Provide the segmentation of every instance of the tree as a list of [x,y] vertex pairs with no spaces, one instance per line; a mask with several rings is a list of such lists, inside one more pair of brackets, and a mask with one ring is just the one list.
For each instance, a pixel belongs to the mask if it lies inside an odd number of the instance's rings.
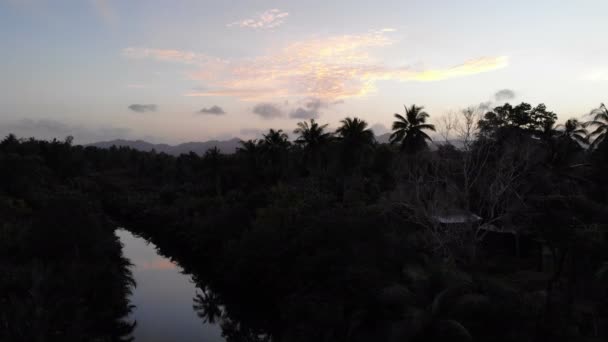
[[592,110],[591,115],[594,115],[593,120],[589,121],[584,124],[585,127],[590,127],[588,126],[596,127],[594,131],[589,134],[589,140],[593,140],[591,144],[591,148],[595,148],[605,139],[608,134],[608,109],[603,102],[598,108]]
[[368,128],[368,123],[356,117],[352,118],[348,117],[340,121],[341,125],[336,131],[339,138],[346,146],[350,146],[356,148],[364,146],[369,146],[375,143],[375,138],[372,130]]
[[261,144],[262,150],[265,157],[264,159],[267,164],[266,166],[270,168],[270,173],[273,179],[275,179],[280,176],[287,167],[288,155],[288,149],[291,145],[286,134],[280,129],[278,130],[270,129],[268,133],[263,136],[263,140]]
[[214,147],[206,151],[203,157],[203,165],[207,166],[211,173],[211,175],[215,181],[215,188],[217,197],[222,195],[222,174],[220,171],[221,164],[223,157],[216,145]]
[[507,103],[505,105],[494,108],[492,111],[486,113],[483,118],[479,121],[480,135],[485,138],[501,139],[501,138],[515,134],[535,135],[541,137],[546,136],[546,133],[551,131],[553,125],[557,119],[557,115],[555,113],[548,111],[544,104],[540,104],[533,108],[530,104],[522,103],[514,107]]
[[265,148],[273,151],[278,150],[283,150],[289,147],[290,144],[288,140],[288,136],[280,129],[278,130],[270,129],[267,134],[263,135],[263,139],[262,143]]
[[393,122],[392,128],[393,132],[390,137],[390,141],[392,144],[397,143],[401,143],[401,149],[411,153],[419,151],[427,147],[426,141],[432,141],[429,135],[428,136],[423,130],[428,130],[435,131],[435,126],[431,124],[425,124],[429,114],[424,111],[424,107],[413,105],[409,108],[405,105],[405,117],[396,113],[394,115],[397,120]]
[[342,125],[335,131],[342,146],[342,155],[341,155],[343,166],[348,170],[361,164],[363,155],[362,152],[369,149],[375,142],[375,137],[373,131],[368,128],[368,123],[356,117],[352,118],[348,117],[340,121]]
[[556,126],[560,131],[559,136],[573,141],[582,144],[588,144],[589,142],[588,138],[588,134],[583,124],[582,124],[576,119],[569,119],[563,124]]
[[205,289],[201,291],[202,292],[197,291],[193,300],[194,301],[193,308],[196,313],[198,317],[202,319],[204,323],[215,323],[222,318],[223,314],[221,306],[221,302],[218,296],[209,289]]
[[260,142],[256,139],[250,140],[252,139],[245,141],[242,140],[238,143],[242,146],[238,147],[237,146],[236,152],[241,154],[248,155],[252,155],[256,154],[259,149]]
[[328,124],[322,125],[317,124],[314,119],[310,119],[310,125],[307,121],[297,123],[298,128],[294,129],[294,133],[299,135],[295,142],[300,145],[309,150],[316,151],[320,147],[325,144],[329,142],[332,136],[332,133],[326,133],[325,130]]
[[322,125],[317,124],[314,119],[310,119],[310,123],[305,121],[297,124],[298,127],[294,130],[294,133],[299,135],[295,142],[299,145],[303,147],[305,162],[311,165],[312,169],[318,167],[322,161],[322,148],[326,146],[331,141],[332,135],[331,133],[326,133],[325,130],[328,124]]

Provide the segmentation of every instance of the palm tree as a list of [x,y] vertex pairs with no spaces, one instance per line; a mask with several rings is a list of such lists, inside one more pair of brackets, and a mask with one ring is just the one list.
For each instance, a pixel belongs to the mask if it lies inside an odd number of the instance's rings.
[[316,123],[314,119],[310,119],[310,125],[307,121],[297,123],[297,127],[294,131],[294,133],[299,135],[298,139],[296,139],[295,143],[302,145],[305,149],[314,150],[330,141],[332,134],[330,133],[325,133],[325,130],[328,125],[320,125]]
[[560,131],[559,137],[567,138],[578,143],[583,144],[588,144],[589,142],[587,137],[588,133],[583,124],[582,124],[576,119],[569,119],[563,124],[558,125],[557,127]]
[[309,164],[313,169],[321,165],[323,160],[322,155],[322,148],[328,144],[332,138],[332,134],[324,132],[328,124],[320,125],[311,118],[310,123],[305,121],[297,124],[298,127],[293,131],[300,136],[294,141],[299,145],[303,147],[305,162]]
[[433,141],[423,130],[428,130],[435,131],[435,126],[431,124],[425,124],[429,114],[424,111],[424,107],[413,105],[409,108],[405,105],[405,117],[396,113],[394,115],[397,120],[393,122],[392,128],[393,132],[389,139],[392,144],[397,143],[401,143],[401,149],[410,152],[416,152],[426,147],[426,141]]
[[197,291],[193,300],[194,301],[193,308],[196,313],[198,317],[202,319],[204,323],[214,323],[223,316],[223,312],[221,307],[222,303],[217,295],[208,289],[204,289],[201,294]]
[[264,137],[262,144],[269,150],[275,150],[286,149],[290,144],[288,140],[288,136],[280,129],[278,130],[270,129],[268,133],[262,136]]
[[352,118],[348,117],[340,121],[341,125],[336,131],[337,137],[341,144],[342,153],[340,154],[340,158],[342,165],[346,171],[350,172],[362,165],[362,162],[367,155],[362,151],[366,151],[374,145],[375,141],[375,137],[373,131],[368,128],[368,123],[356,117]]
[[590,114],[595,116],[591,121],[585,123],[583,127],[593,126],[597,127],[594,131],[589,134],[589,140],[594,140],[591,144],[591,148],[595,148],[603,141],[604,141],[608,133],[608,109],[603,102],[598,108],[593,110]]
[[373,145],[375,141],[375,137],[373,131],[368,128],[368,123],[356,117],[352,118],[348,117],[340,121],[342,125],[335,131],[341,141],[346,145],[360,147]]
[[268,172],[274,180],[280,177],[287,168],[288,160],[288,149],[290,145],[287,134],[286,134],[280,129],[278,130],[270,129],[268,133],[264,135],[261,145],[262,151],[264,156],[263,161],[269,169]]

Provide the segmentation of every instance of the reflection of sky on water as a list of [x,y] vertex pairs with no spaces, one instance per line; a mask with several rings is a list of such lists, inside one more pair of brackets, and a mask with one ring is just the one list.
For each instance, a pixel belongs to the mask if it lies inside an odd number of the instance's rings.
[[143,238],[136,237],[125,230],[117,230],[116,233],[124,245],[123,255],[133,263],[132,272],[138,286],[134,289],[131,301],[136,307],[131,315],[138,321],[134,334],[136,341],[148,341],[152,342],[169,341],[205,341],[209,342],[224,341],[221,337],[221,329],[216,325],[204,324],[202,320],[197,317],[192,307],[196,289],[189,276],[180,273],[181,269],[171,261],[157,254],[155,246],[146,242]]

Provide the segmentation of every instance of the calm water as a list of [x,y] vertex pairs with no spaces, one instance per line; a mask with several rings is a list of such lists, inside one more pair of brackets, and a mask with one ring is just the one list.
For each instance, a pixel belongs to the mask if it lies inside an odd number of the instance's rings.
[[133,235],[125,230],[117,230],[116,233],[124,245],[122,254],[133,263],[132,271],[137,284],[131,299],[132,304],[136,306],[132,314],[133,318],[137,320],[137,325],[134,332],[135,340],[155,342],[166,341],[202,341],[215,342],[224,341],[221,337],[221,330],[219,326],[211,324],[205,324],[196,314],[193,309],[193,298],[197,290],[196,286],[192,282],[190,276],[181,273],[180,267],[157,253],[155,246],[144,239]]

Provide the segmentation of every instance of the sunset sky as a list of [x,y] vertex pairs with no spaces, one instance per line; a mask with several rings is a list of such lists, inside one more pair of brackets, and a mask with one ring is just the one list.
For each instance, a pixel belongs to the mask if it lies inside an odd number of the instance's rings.
[[335,127],[344,116],[357,116],[369,122],[380,135],[390,126],[393,112],[402,112],[404,104],[424,105],[432,117],[480,103],[528,102],[532,104],[544,103],[563,119],[582,116],[608,98],[608,0],[420,1],[319,1],[87,0],[0,0],[0,133],[47,138],[74,135],[78,143],[121,138],[173,143],[235,137],[252,138],[269,127],[292,130],[297,122],[311,117]]

